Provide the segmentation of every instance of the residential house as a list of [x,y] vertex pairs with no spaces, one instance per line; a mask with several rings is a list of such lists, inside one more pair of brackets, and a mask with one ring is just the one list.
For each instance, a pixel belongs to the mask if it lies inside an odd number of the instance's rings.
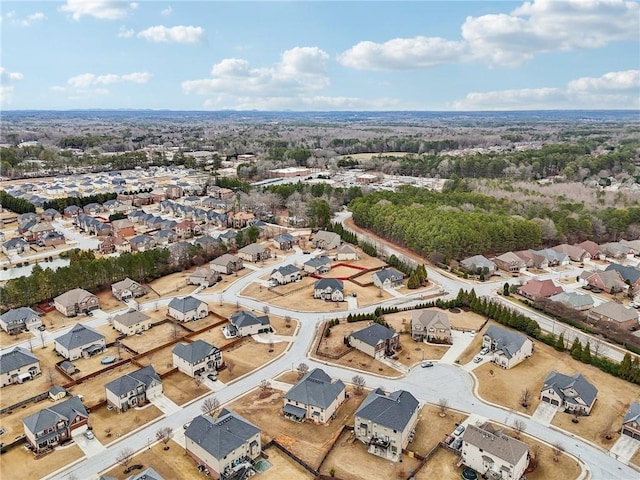
[[7,241],[2,244],[2,249],[3,253],[9,257],[20,254],[30,249],[29,243],[20,237],[15,237]]
[[251,221],[255,220],[254,214],[249,212],[239,212],[235,213],[231,212],[228,215],[228,226],[235,229],[241,229],[246,227],[250,225]]
[[461,261],[460,264],[466,271],[471,273],[478,274],[484,273],[486,277],[488,277],[496,273],[497,268],[496,264],[482,255],[476,255],[471,257],[466,258]]
[[219,234],[217,238],[224,244],[228,246],[231,246],[235,244],[237,236],[237,232],[234,230],[229,230]]
[[503,254],[494,258],[493,260],[496,265],[499,269],[512,274],[525,272],[526,268],[526,263],[519,257],[515,253],[511,252],[507,252]]
[[81,288],[76,288],[54,298],[54,306],[59,312],[68,317],[73,317],[80,313],[85,313],[100,308],[98,297],[91,293]]
[[158,230],[152,235],[155,245],[160,246],[165,246],[169,245],[178,241],[178,234],[174,230],[168,229],[162,229]]
[[334,380],[326,373],[322,369],[316,368],[307,373],[292,387],[288,390],[284,397],[283,411],[285,418],[301,422],[308,419],[316,423],[326,423],[335,416],[337,409],[346,399],[346,391],[344,383],[340,380]]
[[152,318],[140,311],[136,310],[129,310],[128,312],[114,316],[112,326],[118,331],[128,336],[140,333],[150,329],[152,325]]
[[216,283],[222,279],[219,273],[207,267],[199,267],[193,272],[189,276],[187,280],[189,284],[194,285],[198,285],[206,288],[216,284]]
[[534,301],[541,298],[547,298],[563,292],[563,288],[556,285],[551,279],[543,280],[531,279],[518,288],[517,292],[526,298]]
[[84,213],[88,214],[93,215],[100,213],[104,210],[103,209],[102,205],[98,203],[93,202],[84,206],[83,209]]
[[591,254],[583,248],[577,245],[562,244],[551,248],[557,252],[562,253],[566,255],[573,261],[582,263],[591,259]]
[[312,239],[311,242],[314,248],[317,248],[325,250],[330,250],[335,249],[340,246],[341,240],[340,235],[336,233],[322,230],[317,232]]
[[228,275],[243,269],[244,268],[242,259],[236,256],[226,253],[210,261],[210,268],[215,271],[221,273]]
[[570,291],[572,292],[563,292],[553,296],[549,297],[549,300],[561,303],[567,307],[577,311],[581,311],[588,310],[592,308],[594,304],[593,299],[590,295],[584,294],[580,294],[576,292]]
[[492,355],[492,362],[507,369],[512,368],[533,354],[533,342],[526,336],[492,324],[486,331],[483,337],[483,347],[488,347]]
[[565,266],[570,264],[570,259],[568,255],[564,253],[548,248],[549,249],[536,250],[532,250],[533,254],[539,255],[547,259],[549,267],[561,266]]
[[596,323],[602,321],[621,329],[630,330],[634,330],[638,328],[639,324],[638,317],[638,313],[633,309],[625,307],[623,304],[613,301],[609,301],[592,308],[587,315],[587,320]]
[[137,282],[127,277],[123,280],[112,284],[111,288],[113,296],[120,300],[125,301],[142,296],[143,296],[147,293],[146,288],[141,285]]
[[348,336],[348,345],[376,359],[394,355],[400,344],[400,337],[396,332],[384,326],[377,323],[372,323],[369,326],[354,332]]
[[522,479],[529,463],[529,449],[526,443],[488,427],[482,428],[475,425],[468,425],[462,436],[461,457],[462,464],[474,470],[484,477],[496,480],[518,480]]
[[580,243],[573,245],[583,249],[589,253],[591,259],[604,260],[605,256],[604,252],[603,252],[598,244],[590,240],[587,240]]
[[395,289],[401,287],[403,283],[403,274],[397,270],[393,268],[385,268],[372,274],[372,279],[374,285],[380,288],[393,288]]
[[560,373],[556,371],[552,371],[547,376],[541,390],[541,400],[555,406],[563,408],[566,412],[584,415],[589,415],[592,408],[597,398],[598,389],[594,386],[580,373],[571,376]]
[[514,252],[516,256],[517,256],[524,262],[527,269],[531,268],[538,269],[544,269],[549,267],[549,263],[548,259],[544,256],[535,252],[534,250],[523,250]]
[[268,333],[272,331],[268,315],[258,316],[252,312],[247,310],[241,310],[231,315],[229,319],[230,323],[226,328],[230,337],[242,337],[262,333]]
[[627,285],[619,272],[615,270],[597,270],[593,271],[583,271],[579,277],[582,282],[593,287],[598,288],[609,293],[614,292],[621,292],[628,289],[628,285]]
[[49,399],[53,401],[61,400],[62,399],[68,395],[68,393],[66,389],[60,386],[56,385],[52,386],[54,387],[51,387],[48,393],[49,395]]
[[245,478],[252,473],[253,462],[261,455],[261,433],[260,429],[236,413],[223,408],[216,420],[207,415],[201,415],[194,418],[185,431],[186,451],[199,465],[203,465],[214,479],[229,478],[233,475],[237,479]]
[[63,213],[65,217],[74,217],[81,213],[83,211],[82,210],[79,206],[75,205],[70,205],[63,210]]
[[124,219],[114,220],[111,222],[112,228],[113,236],[122,238],[134,236],[136,234],[134,225],[129,219],[125,218]]
[[314,285],[314,292],[313,297],[317,299],[322,299],[327,301],[340,302],[344,300],[344,286],[343,281],[335,278],[322,278],[324,279],[317,280]]
[[616,263],[611,263],[606,267],[605,271],[615,271],[619,273],[624,282],[635,288],[636,287],[640,286],[640,269],[630,266],[621,265]]
[[174,347],[172,351],[173,366],[178,368],[182,372],[191,377],[201,375],[207,372],[215,372],[223,366],[223,360],[222,351],[217,347],[202,340],[196,340],[190,343],[177,343]]
[[175,185],[170,185],[166,187],[165,193],[165,197],[168,199],[175,199],[180,198],[184,195],[184,191],[182,187]]
[[65,239],[64,235],[55,231],[47,233],[40,237],[40,239],[37,243],[38,246],[54,246],[61,245],[65,243]]
[[3,387],[11,384],[22,383],[27,380],[30,380],[41,373],[41,368],[38,358],[25,348],[20,347],[16,347],[12,350],[0,355],[0,386]]
[[21,307],[9,310],[0,316],[0,328],[11,335],[17,334],[25,330],[36,329],[42,325],[41,319],[35,311],[28,307]]
[[331,268],[331,261],[329,257],[325,256],[319,256],[317,257],[313,257],[303,264],[303,270],[311,274],[323,274],[329,272]]
[[49,222],[57,220],[61,218],[61,214],[56,209],[50,208],[45,210],[44,210],[42,214],[42,219]]
[[288,233],[284,233],[274,237],[273,240],[274,245],[276,248],[284,251],[292,249],[294,245],[298,245],[299,241],[298,238]]
[[342,244],[337,248],[335,257],[336,261],[354,261],[359,259],[358,253],[354,247],[350,245],[346,244]]
[[630,248],[634,251],[637,257],[640,253],[640,239],[634,240],[626,240],[622,239],[624,240],[620,240],[620,244],[621,244]]
[[55,228],[48,222],[40,222],[31,227],[24,235],[24,239],[30,242],[36,242],[41,239],[46,235],[51,233],[55,233]]
[[205,254],[209,255],[215,252],[220,246],[220,242],[212,237],[208,235],[203,236],[198,238],[194,241],[194,246],[200,246],[205,253]]
[[175,225],[175,230],[179,238],[191,238],[196,232],[196,228],[197,226],[194,221],[184,220]]
[[301,280],[301,270],[294,265],[290,264],[279,267],[271,272],[270,279],[280,285],[286,284]]
[[72,360],[89,357],[102,352],[106,347],[105,337],[89,326],[77,323],[70,331],[54,339],[55,351],[68,360]]
[[356,411],[354,417],[354,430],[356,438],[368,446],[368,452],[395,462],[401,460],[402,452],[414,438],[420,405],[417,399],[408,391],[398,390],[387,395],[380,389],[372,390]]
[[209,309],[207,303],[192,296],[187,296],[182,298],[175,297],[168,303],[168,316],[180,321],[193,321],[204,318],[209,314]]
[[436,310],[426,309],[424,310],[415,310],[412,312],[411,327],[411,333],[413,340],[418,341],[452,344],[451,327],[450,322],[446,313]]
[[609,257],[615,259],[632,259],[635,255],[635,250],[628,246],[618,242],[611,242],[600,245],[600,248],[605,257]]
[[626,413],[622,423],[622,429],[621,433],[637,440],[640,440],[640,402],[633,402],[630,406]]
[[136,251],[143,252],[147,250],[153,249],[156,245],[155,241],[153,237],[147,234],[142,234],[134,237],[129,240],[130,245],[132,251]]
[[246,246],[238,250],[237,255],[242,259],[246,261],[253,262],[257,262],[266,260],[271,257],[271,250],[266,246],[255,243]]
[[65,401],[43,409],[36,413],[26,417],[22,420],[26,439],[31,446],[37,453],[57,446],[70,440],[74,431],[86,430],[89,415],[79,396],[74,396]]
[[148,401],[161,395],[163,390],[161,378],[155,371],[152,365],[148,366],[122,376],[117,379],[105,384],[106,402],[120,412],[124,412],[131,408],[145,405]]
[[111,237],[107,237],[100,243],[99,248],[100,253],[104,254],[108,254],[116,252],[121,253],[131,253],[131,243],[125,238],[114,237],[110,236]]

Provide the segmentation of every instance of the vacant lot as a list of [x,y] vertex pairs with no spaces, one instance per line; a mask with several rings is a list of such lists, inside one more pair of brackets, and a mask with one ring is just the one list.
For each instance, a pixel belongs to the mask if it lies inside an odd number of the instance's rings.
[[136,352],[143,353],[148,351],[158,346],[169,342],[176,338],[182,337],[190,332],[179,323],[169,322],[157,325],[154,325],[151,329],[144,332],[140,335],[135,335],[129,336],[120,341],[122,344]]
[[445,415],[440,417],[441,409],[437,406],[425,404],[421,409],[416,429],[416,434],[414,439],[406,449],[424,455],[439,442],[444,440],[447,435],[451,434],[458,424],[462,422],[467,416],[452,410],[446,410]]
[[417,467],[419,460],[403,455],[402,462],[395,463],[367,452],[367,446],[356,439],[352,432],[344,431],[339,438],[324,462],[320,473],[330,475],[330,471],[335,471],[335,476],[345,480],[376,479],[385,480],[394,478],[403,479],[407,478],[409,472]]
[[275,438],[284,446],[313,467],[317,468],[321,460],[333,443],[342,425],[353,423],[353,414],[365,396],[352,396],[337,410],[337,418],[326,425],[317,425],[310,423],[298,423],[285,419],[282,415],[284,393],[276,390],[271,390],[268,397],[262,399],[260,390],[255,390],[233,402],[229,407],[262,429],[263,441],[268,441]]
[[69,463],[81,458],[85,455],[77,445],[73,444],[68,446],[54,450],[53,452],[36,460],[32,453],[19,446],[0,456],[0,470],[3,478],[10,478],[14,480],[31,480],[44,477],[56,471]]
[[90,413],[89,420],[89,424],[92,428],[95,435],[103,444],[107,444],[116,440],[121,436],[130,432],[161,416],[162,412],[152,404],[148,404],[144,407],[131,409],[123,413],[119,413],[115,410],[109,410],[104,406]]
[[264,365],[274,359],[281,353],[285,351],[289,346],[288,342],[275,343],[272,348],[267,344],[258,343],[249,339],[232,349],[223,351],[223,359],[227,367],[221,371],[218,376],[219,380],[226,383],[233,379],[237,378]]
[[187,280],[190,275],[195,269],[195,267],[191,269],[174,273],[155,280],[149,283],[148,286],[154,292],[161,297],[166,296],[178,296],[187,295],[197,288],[193,285],[187,285]]
[[[554,417],[553,424],[594,442],[608,449],[615,443],[619,435],[614,433],[611,440],[605,440],[601,434],[611,425],[612,432],[618,431],[626,411],[631,403],[637,400],[640,393],[640,387],[607,374],[592,366],[574,360],[566,353],[560,353],[548,346],[537,342],[533,356],[510,370],[506,370],[491,364],[483,365],[475,370],[479,383],[479,395],[492,402],[500,404],[512,409],[532,414],[539,403],[539,393],[547,374],[553,370],[569,375],[580,373],[599,389],[598,398],[589,417],[580,417],[578,424],[572,423],[570,415],[560,412]],[[519,402],[523,388],[529,388],[532,395],[531,406],[527,409],[523,408]],[[513,380],[517,379],[518,387],[513,387]]]
[[258,478],[261,480],[281,480],[285,479],[306,480],[314,480],[314,475],[307,471],[282,452],[276,448],[270,448],[264,452],[268,457],[268,462],[273,465],[266,472],[260,473]]
[[[196,462],[189,456],[185,453],[185,449],[173,441],[168,442],[169,450],[165,451],[162,444],[157,444],[137,455],[133,457],[132,464],[142,464],[145,468],[152,467],[162,478],[167,479],[183,480],[199,478],[204,478],[203,474],[198,471]],[[104,477],[113,477],[119,480],[123,480],[132,474],[124,474],[124,467],[119,465],[102,474]],[[139,469],[136,473],[141,473]]]
[[163,394],[178,405],[182,405],[210,391],[203,385],[197,386],[193,378],[179,371],[163,378]]

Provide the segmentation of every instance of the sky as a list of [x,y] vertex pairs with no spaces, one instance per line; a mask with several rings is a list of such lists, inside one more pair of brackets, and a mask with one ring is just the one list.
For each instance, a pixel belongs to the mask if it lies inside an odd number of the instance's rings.
[[0,4],[0,106],[3,110],[138,109],[201,110],[383,111],[416,110],[439,111],[573,109],[640,109],[640,4],[636,1],[610,0],[535,0],[530,2],[446,1],[173,1],[115,1],[111,0],[19,1],[3,0]]

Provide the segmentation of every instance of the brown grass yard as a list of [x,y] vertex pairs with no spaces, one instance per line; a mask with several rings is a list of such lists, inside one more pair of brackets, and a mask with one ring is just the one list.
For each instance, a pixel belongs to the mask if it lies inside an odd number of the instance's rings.
[[187,285],[187,280],[190,274],[195,271],[195,267],[191,268],[191,269],[171,274],[154,280],[147,285],[149,287],[160,296],[178,296],[187,295],[195,290],[196,286],[192,285]]
[[270,348],[268,344],[261,344],[249,339],[233,349],[223,351],[223,359],[228,367],[220,371],[218,377],[220,381],[226,383],[233,379],[237,378],[264,365],[274,359],[288,348],[289,342],[274,343],[273,352],[269,352]]
[[640,450],[639,448],[630,460],[630,463],[634,464],[635,466],[640,467]]
[[163,374],[174,368],[173,365],[172,349],[174,348],[174,345],[170,345],[166,347],[144,356],[138,358],[137,362],[144,366],[152,365],[157,373]]
[[126,307],[125,303],[113,296],[110,288],[98,292],[95,294],[99,300],[100,309],[106,312],[110,312],[112,311],[121,309]]
[[267,398],[260,398],[261,392],[257,389],[229,404],[229,408],[242,416],[262,429],[263,442],[276,438],[281,444],[315,468],[332,444],[339,430],[343,424],[352,424],[354,412],[366,395],[358,396],[350,395],[349,399],[341,405],[337,412],[337,418],[326,425],[317,425],[310,423],[298,423],[285,419],[281,412],[283,404],[284,393],[273,389]]
[[203,385],[197,386],[193,378],[179,371],[163,378],[163,394],[178,405],[182,405],[210,391]]
[[10,335],[3,330],[0,330],[0,347],[4,348],[27,340],[32,337],[32,343],[35,347],[38,343],[37,339],[29,332],[23,332],[17,335]]
[[[338,265],[338,264],[343,262],[333,262],[331,270],[325,274],[322,275],[323,278],[348,278],[356,274],[361,272],[361,270],[357,268],[352,268],[345,265]],[[339,266],[333,266],[337,265]]]
[[[117,413],[116,410],[109,410],[104,406],[90,413],[89,420],[89,424],[92,428],[94,433],[99,441],[106,445],[116,440],[121,436],[127,434],[161,416],[162,412],[152,404],[148,404],[140,409],[137,408],[131,409],[123,413]],[[106,428],[111,428],[111,436],[107,437]]]
[[261,480],[281,480],[285,479],[306,480],[314,480],[314,475],[309,472],[278,449],[273,447],[263,452],[268,456],[267,461],[273,465],[267,471],[260,473],[258,478]]
[[123,366],[112,369],[83,383],[68,388],[69,395],[83,395],[83,403],[90,406],[104,399],[106,394],[105,392],[104,385],[126,374],[138,369],[140,368],[130,363]]
[[329,475],[331,471],[335,469],[335,476],[344,480],[355,480],[366,479],[371,480],[406,479],[410,471],[418,466],[418,460],[404,455],[401,462],[396,463],[369,453],[366,446],[356,439],[353,433],[345,430],[340,436],[324,462],[320,474]]
[[230,275],[221,274],[222,280],[216,284],[203,290],[202,293],[207,293],[207,294],[225,291],[229,286],[240,278],[254,271],[248,268],[243,269]]
[[[186,454],[184,448],[172,440],[168,442],[169,450],[163,450],[163,445],[159,444],[153,445],[150,450],[145,450],[133,457],[132,464],[142,464],[145,468],[152,467],[163,479],[181,480],[185,480],[197,478],[204,478],[203,474],[198,471],[196,461]],[[124,474],[124,467],[117,465],[102,475],[108,477],[113,477],[119,480],[123,480],[129,477],[132,473]],[[136,473],[140,473],[142,471],[137,469]]]
[[[45,408],[47,408],[60,402],[53,402],[47,399],[36,403],[30,403],[7,413],[0,415],[0,426],[5,429],[5,433],[2,436],[2,443],[9,443],[18,437],[24,434],[24,429],[22,419],[36,413]],[[3,406],[5,406],[5,402],[3,399]],[[2,454],[0,458],[5,457]]]
[[416,480],[431,480],[435,479],[440,480],[460,480],[463,467],[458,467],[456,466],[459,456],[441,448],[436,451],[436,452],[419,471],[415,476]]
[[[499,325],[495,322],[490,320],[483,329],[479,330],[471,342],[468,346],[458,358],[460,364],[463,365],[469,362],[478,354],[482,347],[482,341],[483,335],[487,328],[492,325]],[[536,345],[537,348],[537,342]]]
[[[611,448],[620,434],[614,433],[611,440],[607,441],[601,435],[610,421],[612,425],[612,432],[619,431],[625,413],[631,403],[636,400],[640,394],[640,387],[605,373],[594,367],[572,359],[567,353],[561,353],[542,343],[536,342],[533,356],[510,370],[505,370],[489,363],[474,370],[479,382],[479,395],[484,399],[527,414],[532,414],[539,403],[539,392],[548,373],[553,370],[569,375],[580,373],[598,388],[598,398],[589,417],[580,417],[578,424],[571,423],[571,415],[559,412],[554,416],[553,424],[598,444],[607,449]],[[527,410],[521,406],[519,401],[521,392],[526,386],[532,393],[531,406]],[[513,388],[513,378],[518,380],[518,388]],[[493,370],[493,377],[489,374]]]
[[295,384],[298,380],[298,373],[294,371],[288,371],[275,378],[276,381],[278,381],[291,384]]
[[122,335],[122,334],[110,325],[106,324],[101,326],[94,328],[97,332],[101,334],[105,337],[105,341],[107,344],[115,342],[118,337]]
[[19,446],[0,456],[0,472],[3,478],[10,478],[13,480],[31,480],[45,477],[68,464],[85,456],[83,452],[77,445],[73,444],[65,447],[56,449],[51,453],[36,460],[32,453]]
[[173,340],[175,335],[179,338],[184,336],[189,333],[189,330],[185,329],[181,323],[174,324],[172,321],[158,325],[154,325],[151,329],[144,332],[140,335],[132,335],[121,340],[121,343],[137,352],[142,353],[146,352],[158,346],[169,342]]
[[449,409],[446,412],[444,417],[440,417],[440,408],[437,406],[425,404],[420,411],[414,440],[408,445],[407,449],[423,455],[429,451],[439,442],[444,440],[447,435],[451,434],[458,424],[465,420],[466,415]]

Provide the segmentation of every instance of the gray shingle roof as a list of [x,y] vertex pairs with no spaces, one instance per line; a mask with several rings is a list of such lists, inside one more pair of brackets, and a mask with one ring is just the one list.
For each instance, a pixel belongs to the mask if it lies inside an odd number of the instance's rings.
[[78,347],[87,345],[104,339],[104,336],[88,326],[78,323],[70,330],[70,331],[63,335],[54,339],[54,341],[68,350],[71,350]]
[[510,358],[521,349],[527,338],[526,336],[510,331],[495,325],[492,325],[486,330],[485,335],[489,336],[496,345],[496,350],[501,350],[506,357]]
[[318,256],[320,257],[315,257],[310,259],[306,262],[304,264],[305,266],[309,266],[315,268],[317,268],[324,265],[328,265],[332,262],[331,261],[328,256]]
[[330,287],[332,291],[338,290],[343,292],[344,286],[343,281],[338,279],[332,278],[323,278],[316,281],[314,285],[314,290],[324,290]]
[[265,246],[260,244],[254,243],[252,244],[247,245],[239,250],[237,251],[240,253],[248,254],[249,255],[260,254],[269,249]]
[[150,317],[142,312],[134,310],[115,316],[113,319],[114,322],[117,322],[125,326],[132,326],[137,324],[143,321],[150,319]]
[[197,340],[188,344],[183,344],[179,343],[175,345],[172,351],[176,355],[191,364],[195,364],[199,363],[214,352],[219,351],[218,348],[202,340]]
[[371,421],[376,424],[395,430],[403,431],[418,408],[419,403],[415,397],[407,391],[399,390],[391,393],[387,396],[381,390],[377,389],[369,394],[365,400],[355,412],[355,416]]
[[630,422],[640,422],[640,403],[635,402],[632,403],[627,411],[623,420],[623,424]]
[[396,334],[396,332],[384,326],[377,323],[373,323],[365,328],[352,333],[351,337],[359,340],[371,346],[376,346],[381,342],[393,338]]
[[266,315],[258,317],[254,313],[250,311],[242,310],[231,315],[230,322],[238,328],[247,327],[247,326],[259,324],[264,325],[270,325],[269,319],[270,318]]
[[586,294],[580,294],[576,292],[571,291],[569,292],[565,292],[549,297],[549,300],[562,303],[573,308],[579,308],[584,307],[593,306],[593,300],[590,295]]
[[545,380],[542,390],[553,389],[565,402],[569,403],[578,404],[577,399],[581,399],[588,406],[592,405],[598,393],[598,389],[591,384],[585,377],[578,373],[578,374],[571,376],[560,373],[556,371],[552,371],[548,375]]
[[331,405],[345,388],[344,384],[341,380],[333,381],[329,375],[325,373],[322,369],[316,368],[308,373],[285,394],[286,399],[307,405],[310,405],[325,409]]
[[63,420],[68,422],[77,415],[88,417],[88,413],[81,401],[79,397],[75,396],[67,400],[47,408],[43,409],[38,412],[23,419],[23,425],[35,434],[43,431],[56,425],[58,421]]
[[397,270],[393,268],[385,268],[376,272],[372,276],[376,277],[382,282],[388,279],[391,281],[401,281],[403,278],[403,274]]
[[148,468],[141,472],[126,478],[125,480],[165,480],[162,476],[151,467]]
[[252,424],[236,413],[223,409],[217,419],[202,415],[195,417],[185,432],[185,436],[196,443],[216,459],[222,459],[231,452],[245,443],[252,437],[260,432],[259,428]]
[[286,265],[285,265],[273,270],[271,274],[273,275],[274,273],[279,272],[284,276],[285,276],[298,272],[300,272],[300,269],[294,265],[290,264]]
[[528,454],[528,446],[524,443],[503,433],[498,432],[494,433],[478,427],[474,425],[469,425],[462,435],[463,441],[469,444],[482,449],[484,453],[500,459],[511,465],[515,465],[524,456]]
[[622,304],[614,301],[610,301],[597,306],[590,310],[591,312],[609,318],[614,321],[619,322],[625,322],[631,320],[638,320],[638,313],[633,309],[627,308]]
[[212,260],[210,263],[215,265],[226,266],[230,263],[236,263],[241,260],[240,258],[231,254],[226,253]]
[[605,271],[609,271],[613,270],[618,272],[626,282],[628,279],[633,285],[640,280],[640,271],[636,268],[629,266],[622,265],[614,263],[610,263],[606,268]]
[[72,306],[83,302],[89,297],[96,297],[92,293],[80,288],[75,288],[60,295],[53,300],[65,306]]
[[173,298],[168,305],[169,307],[174,309],[182,313],[186,313],[193,310],[197,309],[200,304],[204,303],[203,301],[191,296],[187,296],[182,298]]
[[110,382],[105,385],[106,389],[114,393],[118,397],[134,390],[139,386],[144,385],[147,389],[154,381],[161,382],[161,380],[151,364],[141,369],[122,376],[117,379]]
[[27,350],[21,347],[16,347],[16,348],[0,356],[0,374],[4,374],[34,363],[39,362],[37,357]]
[[38,315],[35,311],[28,307],[21,307],[9,310],[0,316],[1,320],[8,325],[17,324],[25,324],[26,320],[30,319],[34,317],[38,317]]

